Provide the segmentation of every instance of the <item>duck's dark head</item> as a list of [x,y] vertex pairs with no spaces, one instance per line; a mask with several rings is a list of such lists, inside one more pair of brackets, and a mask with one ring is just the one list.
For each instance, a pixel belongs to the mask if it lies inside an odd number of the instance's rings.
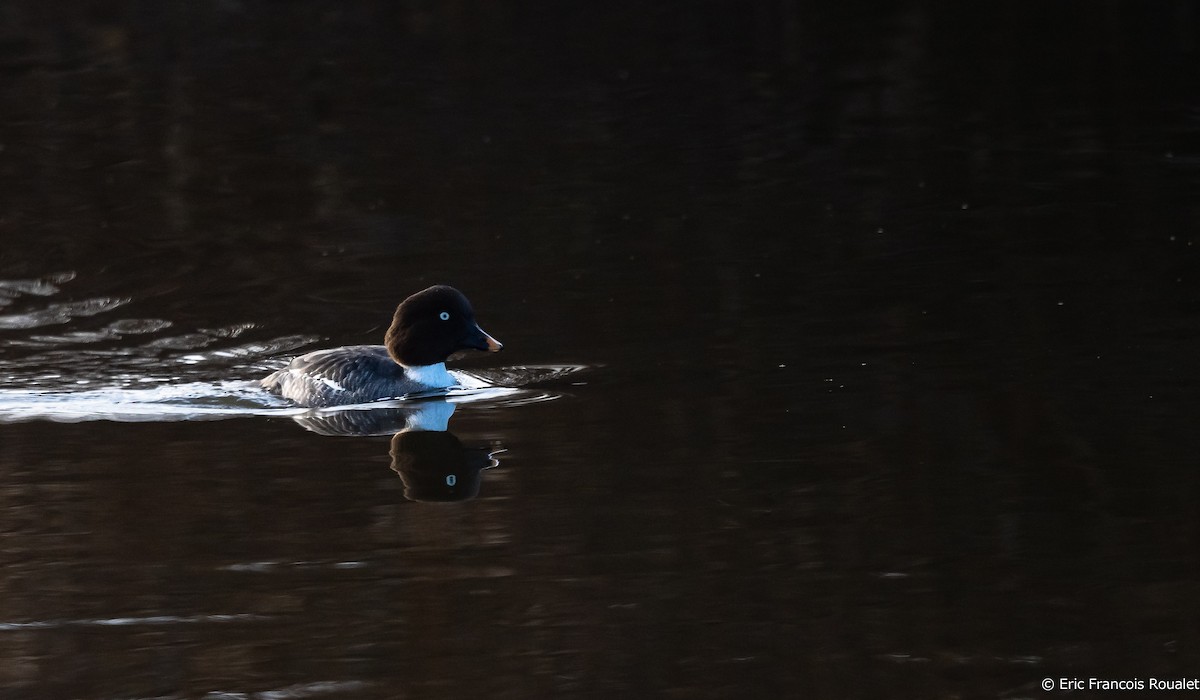
[[391,357],[400,364],[406,366],[425,366],[443,362],[454,353],[467,348],[490,352],[500,351],[502,345],[482,330],[477,323],[470,303],[462,293],[450,286],[439,285],[430,287],[407,298],[398,306],[391,325],[385,336],[385,345]]

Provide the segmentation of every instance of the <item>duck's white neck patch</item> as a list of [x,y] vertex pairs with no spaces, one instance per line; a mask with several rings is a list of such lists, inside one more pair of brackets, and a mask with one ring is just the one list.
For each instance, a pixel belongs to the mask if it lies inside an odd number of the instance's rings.
[[458,383],[447,370],[444,362],[431,365],[419,366],[409,366],[405,368],[405,373],[408,378],[428,389],[440,389],[454,386]]

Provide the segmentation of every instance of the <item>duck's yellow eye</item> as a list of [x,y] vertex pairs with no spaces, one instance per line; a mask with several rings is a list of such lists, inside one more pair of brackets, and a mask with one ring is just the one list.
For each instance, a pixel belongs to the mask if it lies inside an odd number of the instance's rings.
[[439,313],[439,318],[444,321],[449,320],[450,316],[449,312],[444,311]]

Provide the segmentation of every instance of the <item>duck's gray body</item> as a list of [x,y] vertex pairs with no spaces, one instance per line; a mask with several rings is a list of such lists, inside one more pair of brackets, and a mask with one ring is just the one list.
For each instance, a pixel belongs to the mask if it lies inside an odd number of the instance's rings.
[[262,387],[306,407],[323,407],[362,403],[402,397],[410,394],[448,388],[456,383],[443,364],[407,368],[395,362],[383,345],[357,345],[317,351],[293,359],[287,367],[273,373],[262,380]]

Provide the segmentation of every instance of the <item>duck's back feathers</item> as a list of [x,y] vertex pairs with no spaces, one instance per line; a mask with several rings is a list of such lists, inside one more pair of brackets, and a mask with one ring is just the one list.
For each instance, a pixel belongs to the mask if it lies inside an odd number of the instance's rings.
[[313,352],[296,358],[285,368],[277,371],[262,380],[262,387],[305,406],[320,407],[358,403],[398,397],[411,393],[436,388],[421,384],[406,375],[405,368],[395,363],[384,346],[361,345],[343,347]]

